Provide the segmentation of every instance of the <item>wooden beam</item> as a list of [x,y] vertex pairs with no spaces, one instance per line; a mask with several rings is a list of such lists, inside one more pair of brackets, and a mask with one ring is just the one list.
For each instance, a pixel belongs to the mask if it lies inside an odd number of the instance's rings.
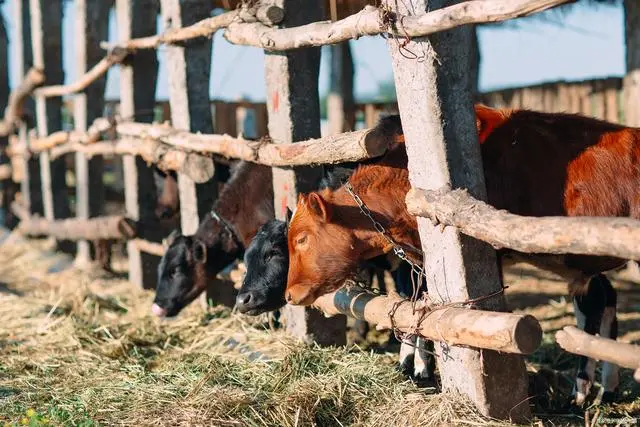
[[[472,68],[470,51],[473,36],[471,27],[461,27],[426,38],[415,38],[401,45],[391,38],[388,45],[392,59],[399,109],[402,121],[408,156],[409,178],[413,187],[436,189],[443,187],[466,187],[477,199],[486,199],[486,194],[474,116],[471,75],[468,71]],[[489,417],[522,422],[530,416],[528,401],[528,382],[523,358],[518,355],[444,345],[437,349],[439,365],[443,389],[464,394],[476,405],[480,412]],[[464,301],[493,294],[502,288],[496,255],[489,245],[461,234],[455,229],[451,228],[440,231],[428,219],[418,218],[418,227],[424,254],[424,268],[429,296],[436,304]],[[419,20],[447,8],[465,7],[465,3],[449,0],[415,0],[399,3],[387,0],[386,5],[394,12],[402,14],[415,13],[413,20]],[[505,311],[504,299],[500,294],[479,303],[481,310]],[[490,7],[503,2],[479,2]]]
[[94,240],[109,239],[126,240],[136,237],[138,227],[136,222],[121,216],[108,216],[88,219],[84,219],[76,218],[52,221],[37,217],[31,217],[21,220],[19,227],[19,231],[25,235],[54,237],[59,240]]
[[45,82],[45,76],[42,70],[34,68],[30,68],[20,83],[11,93],[7,102],[0,111],[4,111],[4,116],[0,124],[0,135],[5,137],[14,132],[19,122],[23,120],[25,101],[29,98],[34,88]]
[[[47,84],[63,84],[64,76],[62,65],[62,0],[30,0],[31,26],[34,67],[43,70]],[[66,167],[64,159],[50,160],[48,153],[44,152],[39,155],[42,192],[45,218],[50,221],[69,217],[70,210],[66,187]],[[36,112],[37,132],[39,137],[43,137],[62,128],[62,103],[60,98],[46,99],[40,96],[35,98],[36,104]]]
[[[120,117],[138,122],[152,122],[158,67],[156,51],[142,51],[135,54],[127,64],[121,66],[120,81]],[[125,187],[125,207],[127,216],[134,220],[144,222],[155,221],[156,192],[152,169],[141,158],[131,155],[125,155],[123,160]],[[116,15],[119,41],[123,42],[135,37],[148,36],[156,33],[157,2],[153,0],[116,0]],[[155,288],[157,257],[141,253],[135,245],[128,241],[127,248],[129,260],[129,280],[134,284],[147,288]]]
[[[343,42],[361,37],[389,33],[397,37],[421,37],[455,28],[463,25],[496,22],[530,15],[569,1],[565,0],[471,0],[430,12],[419,17],[401,13],[389,14],[373,6],[366,6],[362,11],[336,22],[318,22],[319,19],[310,24],[281,29],[275,29],[260,23],[243,23],[232,21],[224,34],[225,39],[234,44],[257,47],[272,51],[281,51],[306,47],[321,46]],[[381,23],[381,16],[386,16]]]
[[[266,140],[254,141],[223,134],[202,134],[179,130],[166,124],[152,124],[125,122],[115,125],[115,132],[119,138],[134,142],[143,151],[151,150],[139,146],[148,143],[151,147],[164,146],[189,153],[216,154],[224,157],[250,161],[269,166],[283,167],[331,164],[359,161],[380,156],[386,152],[391,136],[383,133],[374,128],[310,139],[292,144],[274,144]],[[29,151],[23,146],[12,147],[9,154],[28,156],[29,152],[36,153],[48,150],[59,153],[77,150],[92,151],[91,145],[96,144],[101,134],[107,134],[112,127],[107,119],[97,119],[87,133],[71,132],[57,132],[44,138],[32,139]],[[132,147],[131,151],[139,149]]]
[[[456,345],[487,349],[508,353],[523,354],[531,354],[537,349],[542,339],[542,328],[534,316],[498,312],[475,310],[459,307],[435,307],[430,311],[414,310],[411,302],[406,299],[403,303],[399,296],[382,296],[371,293],[357,286],[346,286],[335,292],[321,296],[312,305],[328,315],[344,314],[377,325],[377,329],[390,329],[394,326],[403,332],[417,333],[428,339],[440,341],[448,345]],[[390,312],[394,312],[393,323],[390,317]]]
[[526,253],[577,254],[611,256],[632,260],[640,259],[640,221],[628,218],[562,217],[528,217],[513,214],[503,210],[498,210],[486,203],[471,197],[466,190],[459,189],[451,191],[445,190],[429,191],[411,188],[406,197],[407,208],[411,214],[430,219],[433,223],[456,227],[464,234],[491,244],[495,248],[507,248]]
[[611,339],[589,334],[573,326],[567,326],[560,330],[554,335],[559,346],[568,352],[588,357],[595,360],[605,361],[613,363],[621,367],[632,369],[640,369],[640,346],[621,342]]
[[54,159],[69,153],[79,153],[89,158],[106,155],[129,155],[138,156],[147,163],[153,165],[163,171],[176,171],[187,176],[196,183],[206,183],[214,176],[214,169],[209,156],[188,152],[151,140],[124,137],[114,141],[101,141],[93,144],[69,143],[58,146],[50,150],[51,155]]
[[[312,48],[283,53],[265,52],[268,122],[269,134],[277,143],[292,143],[320,136],[320,117],[318,87],[318,80],[320,61],[320,48]],[[322,345],[345,344],[346,319],[342,315],[327,320],[318,312],[305,307],[285,306],[283,310],[287,331],[305,341],[315,341]],[[298,192],[306,192],[316,188],[321,176],[320,168],[301,168],[293,170],[274,169],[273,176],[275,213],[277,218],[285,219],[287,206],[294,209]],[[285,10],[284,27],[293,27],[322,19],[324,12],[317,1],[312,7],[304,0],[278,0],[274,3]]]
[[[77,75],[82,75],[92,66],[99,63],[102,52],[99,45],[100,40],[108,36],[108,19],[110,7],[109,3],[101,0],[75,0],[75,63]],[[104,166],[103,158],[99,155],[89,158],[80,152],[75,152],[76,209],[76,218],[81,219],[87,219],[98,216],[102,213],[104,198],[103,174]],[[97,118],[102,116],[104,105],[104,96],[106,81],[106,73],[102,73],[103,77],[94,80],[90,88],[82,87],[78,90],[85,90],[74,98],[73,108],[75,130],[79,132],[85,132],[90,124]],[[88,264],[91,260],[91,247],[89,241],[80,241],[77,246],[76,263],[81,264]]]

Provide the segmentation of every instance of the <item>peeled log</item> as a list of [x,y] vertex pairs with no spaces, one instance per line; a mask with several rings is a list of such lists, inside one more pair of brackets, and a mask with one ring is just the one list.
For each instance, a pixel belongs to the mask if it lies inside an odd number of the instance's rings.
[[596,359],[613,363],[621,367],[640,370],[640,346],[620,342],[610,339],[598,336],[591,335],[573,326],[567,326],[556,333],[556,340],[559,346],[568,352]]
[[[465,346],[494,350],[502,352],[520,354],[531,354],[539,347],[542,337],[542,330],[539,323],[533,316],[508,313],[484,311],[453,307],[448,307],[431,311],[417,327],[417,332],[425,338],[444,342],[450,345]],[[389,314],[397,302],[402,300],[397,296],[378,296],[358,287],[347,287],[320,297],[312,305],[328,315],[345,314],[377,325],[378,329],[392,329],[392,324]],[[395,325],[401,332],[412,332],[420,313],[414,314],[411,302],[406,301],[398,306],[394,316]]]
[[107,216],[88,219],[78,219],[76,218],[50,221],[39,217],[33,217],[27,218],[21,217],[21,221],[18,228],[21,233],[32,236],[42,236],[53,237],[59,240],[82,240],[133,239],[137,234],[137,224],[133,221],[122,216]]

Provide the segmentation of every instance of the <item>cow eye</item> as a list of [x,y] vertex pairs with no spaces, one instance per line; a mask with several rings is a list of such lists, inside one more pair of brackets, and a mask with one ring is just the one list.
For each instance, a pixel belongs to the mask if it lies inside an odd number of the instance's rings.
[[308,238],[307,234],[305,234],[303,235],[298,237],[296,241],[296,245],[301,245],[307,242],[307,238]]

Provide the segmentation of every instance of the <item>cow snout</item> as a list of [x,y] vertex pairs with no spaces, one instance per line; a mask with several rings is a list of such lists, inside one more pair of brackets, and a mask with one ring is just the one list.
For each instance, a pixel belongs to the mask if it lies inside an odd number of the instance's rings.
[[245,292],[237,295],[236,300],[236,306],[241,313],[243,313],[250,309],[255,299],[253,292]]
[[168,312],[168,310],[155,303],[152,306],[152,312],[155,316],[159,317],[163,317],[167,316]]

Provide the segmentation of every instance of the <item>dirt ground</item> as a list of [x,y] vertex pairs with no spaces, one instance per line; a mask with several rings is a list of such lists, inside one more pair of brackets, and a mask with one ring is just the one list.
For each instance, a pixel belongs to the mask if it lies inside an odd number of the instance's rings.
[[[0,245],[0,421],[9,425],[183,425],[258,426],[355,425],[366,426],[411,425],[509,425],[480,417],[462,396],[435,393],[432,387],[420,388],[396,371],[394,346],[384,346],[387,334],[370,332],[371,341],[346,348],[320,349],[302,345],[279,330],[272,330],[266,317],[256,319],[238,315],[225,308],[205,308],[195,303],[174,321],[160,321],[149,314],[153,292],[137,290],[124,280],[124,273],[110,274],[95,270],[60,269],[69,259],[52,251],[45,241],[23,241],[12,236]],[[538,318],[545,332],[543,344],[527,361],[530,374],[534,425],[636,425],[640,414],[640,388],[632,379],[630,370],[623,370],[619,402],[612,405],[591,405],[586,411],[567,406],[577,360],[559,349],[553,340],[553,333],[564,326],[574,324],[572,305],[566,296],[566,285],[550,275],[522,264],[506,272],[507,298],[514,311],[530,313]],[[621,341],[640,343],[640,288],[636,276],[625,271],[613,277],[617,290]],[[597,403],[598,386],[592,396]]]

